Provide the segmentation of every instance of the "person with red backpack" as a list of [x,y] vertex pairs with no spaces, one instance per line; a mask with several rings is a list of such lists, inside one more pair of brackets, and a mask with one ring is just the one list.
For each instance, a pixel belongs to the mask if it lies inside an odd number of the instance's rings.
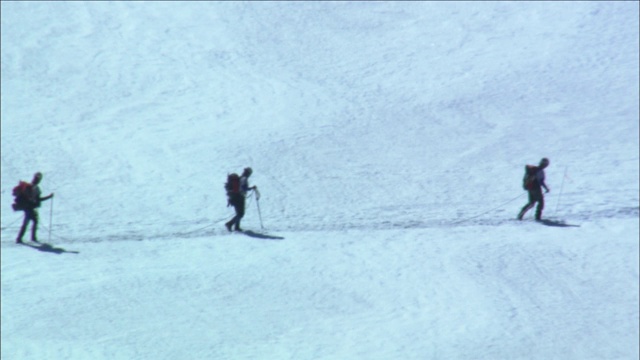
[[33,222],[31,233],[31,241],[38,242],[36,237],[38,222],[38,213],[36,209],[40,206],[41,202],[53,198],[54,194],[52,193],[45,197],[41,197],[41,191],[38,185],[42,178],[42,173],[37,172],[34,177],[31,183],[22,182],[14,188],[15,202],[13,205],[14,211],[24,211],[24,218],[23,223],[15,243],[22,243],[22,238],[24,235],[28,226],[29,222]]
[[538,204],[535,216],[536,222],[541,220],[542,211],[544,207],[544,197],[542,191],[543,186],[547,194],[550,190],[545,183],[545,175],[544,170],[549,164],[549,160],[546,158],[542,158],[538,166],[528,165],[525,166],[525,175],[523,181],[523,188],[528,191],[529,199],[528,203],[522,208],[518,215],[518,220],[522,220],[526,212],[535,206],[536,202]]
[[236,173],[228,175],[227,183],[225,185],[225,189],[227,190],[228,202],[228,206],[233,206],[235,210],[236,214],[232,219],[224,224],[229,231],[237,230],[235,231],[243,231],[240,226],[240,222],[245,213],[246,195],[249,190],[256,190],[257,186],[249,187],[248,180],[252,173],[252,169],[248,167],[244,169],[242,176],[238,176]]

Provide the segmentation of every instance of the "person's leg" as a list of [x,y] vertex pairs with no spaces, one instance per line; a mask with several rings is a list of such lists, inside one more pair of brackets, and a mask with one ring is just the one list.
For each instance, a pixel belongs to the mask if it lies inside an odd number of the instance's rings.
[[32,226],[31,237],[31,241],[36,242],[38,242],[37,237],[37,230],[38,226],[39,218],[37,210],[33,210],[32,215],[32,222],[33,222]]
[[534,207],[535,205],[535,201],[533,193],[533,191],[529,190],[528,192],[529,200],[527,204],[523,207],[518,215],[518,220],[522,220],[527,211]]
[[22,243],[22,239],[27,228],[30,218],[28,215],[27,211],[24,211],[24,216],[23,223],[19,232],[18,236],[16,240],[16,243]]
[[235,215],[231,220],[226,223],[225,222],[225,227],[229,230],[227,231],[232,231],[233,221],[234,223]]
[[240,198],[238,202],[238,207],[236,208],[237,216],[236,214],[235,226],[235,230],[240,231],[242,231],[240,224],[241,220],[244,216],[245,212],[245,208],[246,200],[243,196],[240,196]]
[[225,224],[225,225],[230,232],[235,228],[235,230],[241,230],[240,225],[240,221],[244,215],[245,209],[245,198],[240,194],[234,194],[230,200],[231,205],[233,206],[236,214],[230,221]]
[[538,195],[538,200],[537,198],[538,205],[536,210],[536,214],[535,216],[536,220],[540,221],[541,219],[542,212],[544,208],[544,198],[541,191],[540,191]]
[[237,196],[233,195],[229,198],[229,203],[233,206],[235,211],[235,215],[231,220],[226,223],[225,224],[225,225],[229,231],[232,231],[232,228],[235,224],[237,220],[238,216],[238,200]]

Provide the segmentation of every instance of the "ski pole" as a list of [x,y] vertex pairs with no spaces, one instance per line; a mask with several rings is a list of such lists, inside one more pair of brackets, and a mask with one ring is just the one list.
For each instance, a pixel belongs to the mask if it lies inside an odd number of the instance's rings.
[[261,229],[265,229],[264,228],[262,220],[260,208],[259,204],[259,200],[256,201],[257,205],[259,216],[261,227]]
[[48,238],[49,244],[51,241],[51,237],[52,225],[53,207],[53,197],[51,198],[50,215],[49,233],[49,240]]
[[259,204],[260,194],[257,189],[256,187],[254,190],[256,193],[256,202],[259,215],[260,225],[261,223],[261,229],[265,229],[264,228],[262,220],[260,206]]
[[558,198],[556,206],[555,213],[553,214],[557,215],[558,208],[560,200],[563,190],[564,181],[567,175],[567,171],[568,167],[565,167],[565,171],[561,184],[560,192]]

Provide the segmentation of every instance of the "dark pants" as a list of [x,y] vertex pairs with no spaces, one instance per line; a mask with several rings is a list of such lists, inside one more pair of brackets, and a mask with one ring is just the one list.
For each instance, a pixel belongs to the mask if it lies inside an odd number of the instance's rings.
[[518,216],[518,219],[522,219],[526,212],[534,207],[536,203],[538,204],[535,216],[536,220],[541,220],[541,215],[544,208],[544,198],[541,187],[535,187],[534,189],[528,190],[529,201],[521,210]]
[[33,223],[31,233],[31,241],[37,241],[36,235],[38,223],[38,213],[36,209],[25,209],[24,212],[25,216],[24,217],[23,223],[17,238],[17,241],[21,241],[25,233],[29,223],[31,220]]
[[240,223],[245,213],[245,204],[246,200],[244,196],[238,193],[239,194],[233,194],[230,196],[229,203],[234,207],[236,214],[228,223],[227,221],[227,227],[231,228],[235,226],[235,230],[241,230]]

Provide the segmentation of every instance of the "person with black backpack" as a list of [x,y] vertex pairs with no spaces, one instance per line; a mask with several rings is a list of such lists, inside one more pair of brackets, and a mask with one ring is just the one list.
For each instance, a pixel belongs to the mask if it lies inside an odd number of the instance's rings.
[[257,186],[249,187],[248,179],[252,173],[252,169],[248,167],[243,170],[242,176],[239,176],[235,173],[228,175],[227,183],[225,185],[225,189],[227,190],[228,202],[227,206],[233,206],[236,214],[232,219],[224,224],[229,231],[243,231],[240,225],[241,220],[244,216],[245,212],[246,195],[249,190],[256,190]]
[[53,198],[54,194],[52,193],[45,197],[41,197],[41,191],[38,185],[42,178],[42,173],[37,172],[34,177],[31,183],[22,182],[14,189],[15,201],[13,208],[17,211],[24,211],[24,218],[23,223],[15,243],[23,243],[22,239],[28,226],[29,222],[33,222],[31,232],[31,241],[38,242],[36,237],[38,222],[38,215],[37,208],[40,207],[41,202]]
[[522,220],[526,212],[535,206],[536,202],[538,204],[535,216],[536,222],[541,220],[542,211],[544,208],[544,197],[542,191],[543,186],[547,194],[550,190],[545,183],[545,175],[544,170],[549,164],[549,160],[546,158],[542,158],[538,166],[528,165],[525,166],[525,173],[523,181],[523,188],[528,191],[529,199],[528,203],[522,208],[518,215],[518,220]]

